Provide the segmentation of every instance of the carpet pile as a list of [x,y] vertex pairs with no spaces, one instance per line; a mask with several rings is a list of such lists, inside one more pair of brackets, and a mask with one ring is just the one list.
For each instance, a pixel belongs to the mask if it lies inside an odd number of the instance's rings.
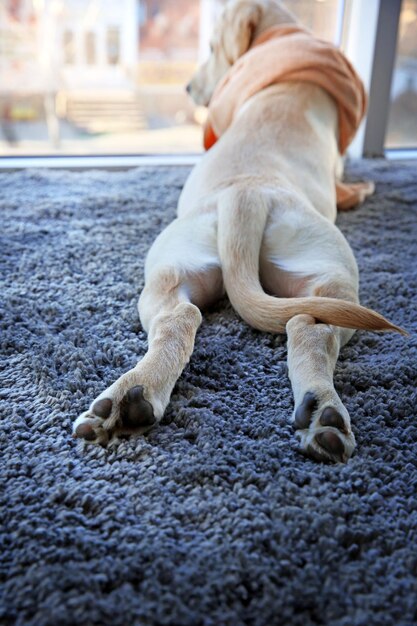
[[2,295],[1,314],[1,444],[0,623],[5,626],[291,626],[384,626],[417,624],[417,327],[417,188],[415,163],[380,161],[350,163],[346,171],[348,180],[374,179],[377,192],[357,211],[339,215],[338,222],[357,256],[361,274],[361,301],[408,330],[411,336],[358,332],[342,352],[335,374],[335,386],[351,415],[358,450],[347,465],[321,465],[301,455],[289,421],[293,400],[286,373],[286,338],[255,331],[238,318],[225,299],[209,310],[198,333],[195,352],[177,385],[162,424],[144,437],[122,441],[106,449],[86,445],[71,438],[71,423],[99,392],[136,363],[146,348],[146,336],[139,323],[135,302],[143,285],[143,258],[156,235],[173,219],[180,190],[189,171],[187,167],[78,172],[32,170],[0,174]]

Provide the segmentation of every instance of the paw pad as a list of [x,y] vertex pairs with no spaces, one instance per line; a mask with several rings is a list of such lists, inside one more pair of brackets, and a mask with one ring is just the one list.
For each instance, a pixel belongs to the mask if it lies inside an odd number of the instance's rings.
[[104,398],[99,400],[93,405],[92,410],[95,415],[104,419],[108,418],[111,412],[112,406],[112,400],[108,398]]
[[135,386],[126,393],[121,402],[120,413],[122,423],[124,427],[131,428],[136,428],[142,426],[150,426],[154,424],[156,420],[153,411],[152,405],[144,398],[142,386]]
[[343,457],[345,449],[343,443],[336,433],[328,431],[318,433],[315,437],[316,442],[325,450],[335,458],[341,462],[343,462]]
[[92,441],[96,439],[96,434],[93,425],[89,423],[82,423],[77,426],[77,427],[75,431],[75,435],[76,437],[84,439],[88,441]]
[[347,435],[348,431],[345,422],[340,414],[332,407],[328,407],[323,410],[319,420],[320,425],[325,426],[331,426],[336,428]]
[[305,429],[309,427],[312,417],[313,412],[317,409],[317,400],[315,395],[311,392],[306,392],[301,404],[297,408],[295,414],[294,425],[296,430]]

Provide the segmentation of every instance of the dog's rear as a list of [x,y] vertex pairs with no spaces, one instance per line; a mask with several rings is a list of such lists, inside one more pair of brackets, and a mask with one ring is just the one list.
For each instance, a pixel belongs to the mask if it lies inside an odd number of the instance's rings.
[[406,335],[404,330],[388,321],[380,314],[353,302],[327,297],[315,297],[279,298],[266,294],[259,279],[259,261],[269,209],[264,196],[259,191],[245,188],[232,188],[226,193],[221,194],[218,205],[218,247],[225,289],[234,308],[247,323],[259,330],[275,333],[285,332],[287,322],[296,315],[303,314],[310,315],[320,322],[346,328],[379,331],[396,331]]

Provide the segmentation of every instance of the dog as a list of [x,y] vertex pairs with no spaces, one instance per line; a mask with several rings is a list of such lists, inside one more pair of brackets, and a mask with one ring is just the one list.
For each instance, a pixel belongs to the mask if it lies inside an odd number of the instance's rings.
[[[336,226],[336,184],[343,173],[340,151],[341,114],[334,97],[320,83],[320,74],[317,83],[306,80],[285,80],[265,86],[241,103],[228,121],[219,138],[192,171],[182,191],[178,206],[178,217],[155,239],[145,263],[145,286],[138,302],[139,317],[148,337],[148,350],[139,363],[100,394],[74,422],[73,435],[87,442],[105,445],[120,434],[144,433],[161,421],[175,384],[191,356],[197,331],[202,321],[202,311],[227,293],[234,310],[250,325],[266,332],[288,333],[288,369],[294,397],[292,421],[300,440],[300,450],[317,461],[344,463],[350,458],[356,445],[349,415],[334,387],[333,374],[340,349],[349,341],[356,329],[403,331],[380,315],[359,305],[357,265],[349,244]],[[231,0],[226,6],[213,35],[209,60],[197,70],[187,89],[197,104],[212,107],[220,83],[227,87],[240,76],[233,71],[259,52],[259,42],[271,36],[271,29],[307,38],[313,47],[319,45],[301,30],[294,16],[278,0]],[[357,200],[363,200],[373,189],[369,184],[357,193]],[[345,59],[337,59],[353,72]]]

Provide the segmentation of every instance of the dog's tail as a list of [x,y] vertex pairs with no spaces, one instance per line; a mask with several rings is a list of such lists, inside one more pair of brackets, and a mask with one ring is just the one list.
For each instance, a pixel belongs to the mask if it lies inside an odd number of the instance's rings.
[[325,297],[279,298],[265,294],[259,280],[259,255],[268,213],[268,208],[262,195],[254,190],[240,190],[235,188],[223,192],[219,200],[218,211],[218,249],[222,267],[225,288],[233,307],[246,322],[257,329],[269,332],[285,332],[286,323],[297,314],[309,314],[320,322],[346,328],[379,331],[396,331],[402,334],[407,334],[404,330],[385,319],[382,315],[353,302]]

